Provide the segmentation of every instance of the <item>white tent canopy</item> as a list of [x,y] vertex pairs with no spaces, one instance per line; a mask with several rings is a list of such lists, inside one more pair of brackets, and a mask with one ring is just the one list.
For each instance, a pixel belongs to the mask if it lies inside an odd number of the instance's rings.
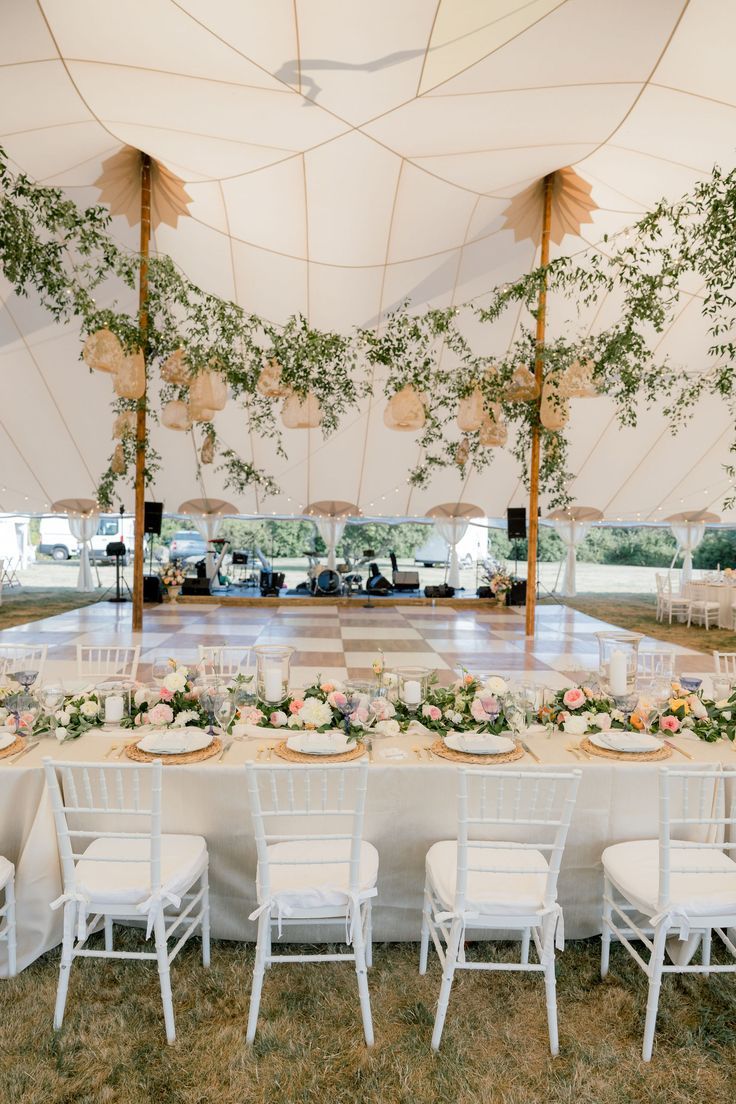
[[550,513],[547,519],[553,526],[566,548],[566,558],[561,593],[563,597],[574,597],[576,593],[576,548],[585,539],[593,522],[602,520],[603,516],[601,511],[592,507],[575,506],[569,508],[556,510]]
[[[538,260],[538,247],[506,226],[509,203],[550,170],[573,165],[597,205],[579,231],[564,236],[552,255],[586,249],[631,224],[663,196],[678,198],[718,162],[729,167],[734,157],[736,74],[732,62],[736,7],[718,0],[565,0],[502,0],[491,6],[467,0],[376,0],[370,5],[333,0],[230,0],[206,7],[189,0],[134,0],[102,9],[92,0],[7,1],[0,50],[0,139],[14,166],[41,182],[59,185],[79,204],[99,203],[102,165],[127,147],[146,151],[180,184],[172,194],[187,213],[155,229],[154,244],[198,284],[278,323],[300,310],[317,326],[345,331],[355,324],[372,325],[407,296],[420,308],[482,301],[488,290],[529,270]],[[73,326],[58,326],[31,300],[17,299],[0,282],[0,350],[5,427],[33,425],[33,433],[0,432],[0,511],[43,510],[76,487],[91,495],[110,454],[110,380],[79,363],[80,339]],[[367,515],[420,517],[437,500],[479,501],[484,515],[497,516],[526,499],[511,450],[497,448],[492,472],[437,471],[427,489],[410,486],[405,477],[420,455],[415,435],[385,428],[380,398],[365,402],[326,442],[319,430],[285,431],[287,459],[246,427],[233,403],[216,417],[222,441],[273,475],[282,491],[274,496],[254,489],[232,496],[239,513],[298,515],[312,500],[333,497],[356,503]],[[578,501],[597,501],[608,520],[659,520],[676,511],[709,508],[720,510],[730,483],[722,468],[732,427],[727,409],[714,398],[702,401],[679,436],[657,412],[646,414],[646,432],[620,425],[609,399],[573,400],[570,433],[571,492]],[[658,356],[698,372],[707,370],[709,340],[695,285],[686,289],[675,322],[656,338]],[[190,436],[153,425],[150,435],[163,460],[150,493],[170,510],[198,488]],[[467,335],[476,350],[489,356],[505,352],[518,330],[512,311],[492,326],[469,322]],[[231,494],[214,464],[201,475],[200,493],[224,498]],[[120,214],[112,221],[115,238],[136,249],[138,229]],[[550,337],[565,330],[568,305],[549,299]],[[613,296],[594,319],[601,326],[617,316]]]

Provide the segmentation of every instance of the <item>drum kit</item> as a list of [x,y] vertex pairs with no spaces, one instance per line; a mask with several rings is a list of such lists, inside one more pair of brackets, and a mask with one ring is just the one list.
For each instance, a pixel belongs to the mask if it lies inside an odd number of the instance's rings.
[[370,561],[375,554],[373,549],[365,550],[360,557],[355,560],[348,556],[346,562],[337,564],[337,571],[321,563],[319,554],[311,550],[306,550],[305,554],[308,560],[307,580],[306,584],[301,584],[300,588],[308,591],[315,597],[351,596],[353,592],[361,590],[363,578],[360,572]]

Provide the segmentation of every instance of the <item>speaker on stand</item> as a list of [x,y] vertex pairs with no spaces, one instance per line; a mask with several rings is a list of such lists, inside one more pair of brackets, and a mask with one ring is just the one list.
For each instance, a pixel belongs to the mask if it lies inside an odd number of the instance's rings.
[[[149,574],[144,576],[144,601],[163,602],[163,588],[158,575],[154,575],[153,568],[153,559],[154,541],[150,538],[149,545]],[[163,509],[163,503],[144,501],[144,533],[152,538],[161,534]]]

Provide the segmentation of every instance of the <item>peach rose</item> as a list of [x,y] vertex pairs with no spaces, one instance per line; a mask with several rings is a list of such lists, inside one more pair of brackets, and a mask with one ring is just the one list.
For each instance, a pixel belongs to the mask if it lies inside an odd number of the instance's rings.
[[563,696],[563,702],[569,709],[579,709],[586,701],[586,697],[584,691],[576,687],[567,690]]
[[667,732],[676,733],[680,730],[681,722],[675,716],[664,716],[660,718],[659,726],[661,731]]

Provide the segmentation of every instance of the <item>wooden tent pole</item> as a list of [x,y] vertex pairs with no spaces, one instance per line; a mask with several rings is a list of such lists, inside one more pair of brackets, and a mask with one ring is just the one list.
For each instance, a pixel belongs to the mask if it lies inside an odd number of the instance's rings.
[[148,324],[148,268],[151,222],[151,160],[149,154],[141,153],[141,216],[140,239],[139,306],[140,347],[144,357],[146,384],[143,395],[138,401],[136,426],[135,501],[135,526],[133,580],[133,614],[132,625],[133,631],[142,631],[143,621],[144,528],[146,448],[147,368]]
[[[526,636],[534,636],[535,630],[538,535],[539,473],[540,461],[540,430],[537,418],[532,429],[530,465],[527,569],[526,614]],[[535,377],[539,394],[536,404],[537,416],[540,408],[544,373],[543,349],[545,340],[546,320],[547,276],[545,271],[539,293],[536,333]],[[543,191],[543,211],[540,264],[544,269],[548,265],[554,173],[545,175]]]

